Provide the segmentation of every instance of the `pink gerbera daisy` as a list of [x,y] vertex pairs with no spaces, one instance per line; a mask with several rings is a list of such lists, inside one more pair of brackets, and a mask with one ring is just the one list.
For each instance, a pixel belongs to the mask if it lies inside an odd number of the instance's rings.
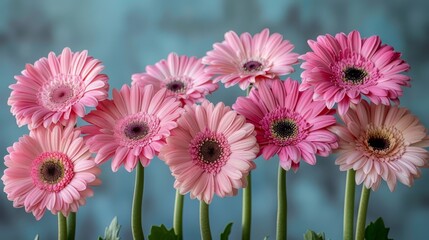
[[3,191],[7,193],[7,198],[13,202],[14,207],[25,207],[26,212],[32,212],[37,220],[41,219],[46,209],[55,214],[60,212],[66,216],[71,212],[77,212],[78,207],[85,204],[85,199],[93,195],[93,191],[88,187],[94,185],[98,185],[102,182],[96,177],[101,172],[91,157],[88,147],[84,144],[84,140],[80,135],[80,131],[74,129],[73,125],[69,125],[65,127],[58,125],[52,125],[48,128],[40,127],[32,130],[29,135],[22,136],[17,143],[7,149],[9,154],[5,156],[5,164],[7,168],[4,172],[2,179],[5,186]]
[[292,65],[298,63],[298,54],[290,52],[295,48],[289,41],[283,39],[282,35],[275,33],[270,36],[268,29],[264,29],[261,33],[256,34],[253,38],[248,32],[244,33],[239,37],[235,32],[230,31],[225,34],[225,41],[213,45],[214,50],[207,52],[207,56],[203,57],[203,63],[209,65],[205,68],[207,73],[220,75],[215,78],[216,81],[220,81],[228,87],[239,84],[240,88],[244,90],[251,84],[258,85],[261,80],[271,80],[280,76],[294,72]]
[[356,184],[364,183],[365,187],[377,190],[382,179],[386,181],[390,190],[394,191],[397,180],[408,186],[412,186],[414,178],[420,177],[420,167],[428,167],[429,159],[429,153],[423,147],[429,147],[429,138],[427,135],[427,131],[417,118],[410,113],[406,108],[401,108],[394,106],[375,105],[374,103],[369,104],[363,100],[359,105],[352,105],[348,112],[341,117],[346,126],[336,126],[331,129],[340,137],[339,146],[338,150],[339,155],[335,163],[340,166],[342,172],[353,168],[356,172]]
[[251,170],[255,168],[254,160],[259,150],[254,133],[254,126],[246,122],[245,118],[239,115],[221,102],[215,106],[205,100],[201,105],[185,106],[185,112],[178,122],[178,126],[167,139],[167,144],[161,150],[159,157],[166,162],[176,180],[174,185],[182,195],[190,192],[191,198],[196,198],[209,204],[215,194],[221,197],[236,195],[238,189],[247,186],[246,177]]
[[180,115],[183,109],[179,107],[181,103],[171,96],[167,96],[167,91],[165,88],[158,91],[154,90],[153,85],[149,85],[143,88],[136,86],[131,86],[123,85],[120,91],[113,89],[113,100],[107,100],[100,102],[96,110],[92,111],[82,119],[93,125],[82,126],[82,131],[88,139],[87,144],[92,152],[97,153],[95,160],[97,164],[102,163],[113,157],[112,166],[112,170],[116,172],[123,163],[125,168],[130,173],[134,168],[139,160],[143,166],[147,166],[152,158],[156,155],[165,143],[165,138],[170,135],[170,130],[177,126],[176,120]]
[[214,83],[210,74],[206,73],[204,70],[205,65],[202,64],[200,59],[194,57],[180,56],[174,53],[168,55],[167,60],[162,60],[153,66],[146,66],[146,73],[138,73],[132,75],[132,83],[140,86],[144,86],[152,83],[156,89],[165,88],[168,90],[168,95],[173,95],[184,104],[192,104],[196,102],[201,102],[207,94],[209,94],[218,89],[218,84]]
[[22,71],[22,75],[15,76],[17,83],[10,85],[12,92],[7,103],[11,106],[11,113],[16,116],[18,125],[30,124],[29,128],[35,128],[41,125],[47,127],[51,124],[59,123],[66,125],[70,122],[74,123],[76,120],[76,116],[83,117],[85,114],[85,106],[91,107],[95,107],[99,101],[106,99],[109,86],[107,82],[108,78],[106,74],[100,74],[104,67],[99,60],[87,55],[87,51],[77,52],[73,53],[69,48],[65,48],[60,56],[56,56],[53,52],[49,53],[48,58],[42,58],[36,61],[34,65],[27,64],[26,69]]
[[316,41],[309,40],[308,44],[314,52],[309,52],[300,57],[305,61],[301,66],[304,70],[301,76],[303,80],[299,90],[305,90],[313,86],[316,100],[324,100],[328,108],[332,108],[337,102],[340,115],[344,114],[348,110],[350,103],[358,104],[361,100],[361,94],[367,97],[374,103],[379,104],[390,105],[390,100],[399,103],[399,98],[403,92],[400,86],[409,86],[409,77],[400,73],[409,70],[409,65],[400,58],[401,54],[397,52],[390,46],[383,44],[378,36],[372,36],[366,39],[361,37],[359,31],[352,31],[348,36],[343,33],[339,33],[334,37],[330,35],[319,36]]
[[313,90],[307,90],[299,93],[299,83],[289,78],[283,82],[279,79],[272,82],[272,84],[261,84],[258,89],[253,89],[248,97],[239,97],[233,107],[238,113],[245,116],[248,121],[256,126],[257,138],[263,157],[268,160],[278,153],[281,167],[286,170],[292,169],[297,171],[301,158],[309,164],[314,165],[316,161],[315,153],[324,156],[328,156],[332,149],[338,146],[336,136],[327,129],[336,123],[336,119],[333,115],[336,111],[327,109],[323,102],[312,100]]

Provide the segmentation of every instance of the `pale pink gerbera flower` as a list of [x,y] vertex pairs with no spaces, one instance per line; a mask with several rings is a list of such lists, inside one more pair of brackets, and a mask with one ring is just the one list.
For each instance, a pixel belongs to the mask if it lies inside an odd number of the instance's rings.
[[65,125],[69,122],[75,122],[77,116],[82,117],[85,115],[85,106],[91,107],[95,107],[99,101],[106,99],[109,86],[107,82],[108,78],[106,74],[100,74],[104,67],[99,60],[87,55],[87,51],[77,52],[73,53],[69,48],[65,48],[58,57],[53,52],[49,53],[48,58],[42,58],[36,61],[34,65],[27,64],[26,69],[22,71],[22,75],[15,76],[17,83],[10,85],[12,92],[7,103],[11,106],[11,113],[16,116],[18,125],[30,124],[30,128],[35,128],[43,124],[44,127],[60,122],[61,124]]
[[185,112],[178,122],[178,127],[172,131],[171,136],[167,138],[167,144],[161,150],[159,157],[166,162],[176,180],[174,186],[182,194],[190,193],[191,198],[196,198],[209,204],[215,194],[221,197],[236,195],[238,189],[247,186],[246,177],[250,171],[255,168],[254,160],[259,150],[254,133],[254,126],[246,122],[245,118],[220,102],[215,106],[205,100],[201,105],[185,106]]
[[132,74],[132,83],[140,86],[144,86],[152,83],[156,89],[165,88],[168,90],[168,95],[173,95],[184,104],[192,104],[196,102],[201,102],[207,94],[209,94],[218,89],[218,84],[214,83],[211,78],[212,76],[204,71],[205,65],[201,64],[201,60],[195,57],[179,56],[174,53],[168,55],[167,60],[162,60],[153,66],[147,66],[145,73]]
[[270,36],[268,29],[264,29],[261,33],[256,34],[253,38],[248,32],[244,33],[239,37],[235,32],[230,31],[225,34],[225,41],[213,45],[214,50],[207,52],[207,56],[203,57],[203,63],[208,65],[205,72],[215,75],[219,75],[214,80],[223,82],[226,88],[238,84],[243,91],[251,84],[258,85],[260,81],[267,80],[271,80],[280,76],[294,72],[292,65],[298,63],[298,54],[290,52],[295,48],[289,41],[283,39],[282,35],[275,33]]
[[351,106],[349,110],[342,118],[346,126],[336,126],[331,129],[340,137],[339,146],[338,150],[339,155],[335,163],[340,166],[342,172],[353,168],[356,172],[356,184],[364,183],[365,187],[377,190],[382,179],[386,181],[390,190],[394,191],[397,180],[408,186],[412,186],[414,178],[420,177],[420,167],[428,167],[429,159],[429,154],[423,147],[429,147],[429,137],[425,128],[416,117],[411,114],[407,109],[394,106],[389,106],[370,104],[363,100],[360,104]]
[[344,114],[348,110],[350,103],[356,104],[360,102],[362,95],[367,96],[373,103],[379,104],[390,105],[390,100],[399,103],[398,97],[402,96],[402,86],[409,86],[409,77],[400,73],[409,70],[409,65],[400,58],[401,54],[397,52],[390,46],[383,44],[378,36],[372,36],[366,39],[361,37],[359,31],[352,31],[348,36],[343,33],[339,33],[334,37],[330,35],[319,36],[316,41],[309,40],[308,43],[313,51],[307,53],[300,57],[305,61],[301,66],[304,70],[301,75],[303,80],[299,90],[304,90],[313,86],[316,100],[324,100],[329,108],[333,107],[337,102],[340,115]]
[[283,169],[288,170],[291,168],[295,171],[297,170],[301,159],[312,165],[316,164],[316,159],[315,155],[328,156],[332,149],[338,146],[336,135],[327,129],[336,123],[336,119],[333,115],[336,111],[327,109],[323,102],[312,100],[313,90],[307,90],[299,93],[299,83],[289,78],[283,82],[280,80],[273,81],[272,84],[261,84],[258,89],[253,89],[248,97],[239,97],[233,107],[238,113],[245,116],[248,121],[256,126],[257,138],[263,157],[268,160],[276,154],[279,154],[280,164]]
[[9,154],[4,157],[6,168],[2,180],[5,186],[4,190],[9,200],[13,201],[14,207],[25,207],[25,212],[32,212],[38,221],[44,214],[46,209],[55,214],[60,212],[66,216],[71,212],[77,212],[78,207],[85,204],[85,199],[93,195],[93,191],[88,186],[98,185],[102,182],[96,177],[101,172],[93,160],[88,148],[84,143],[83,139],[80,135],[80,131],[74,129],[72,124],[65,127],[58,125],[52,125],[48,128],[40,127],[32,130],[29,135],[22,136],[17,143],[7,149]]
[[180,115],[183,110],[180,106],[180,102],[171,96],[167,96],[167,89],[162,89],[156,92],[152,84],[144,87],[123,85],[119,92],[116,88],[113,91],[113,100],[107,100],[100,102],[96,110],[92,111],[82,119],[93,125],[89,125],[81,127],[82,131],[88,139],[87,144],[92,152],[97,153],[94,161],[98,164],[103,163],[113,157],[111,166],[113,171],[117,171],[122,163],[126,170],[130,172],[135,168],[139,160],[144,167],[149,164],[151,159],[156,155],[165,143],[165,138],[170,135],[170,130],[177,126],[176,120]]

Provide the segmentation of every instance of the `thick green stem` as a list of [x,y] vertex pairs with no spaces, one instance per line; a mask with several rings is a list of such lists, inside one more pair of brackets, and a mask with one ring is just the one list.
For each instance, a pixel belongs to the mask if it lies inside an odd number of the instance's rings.
[[65,216],[60,212],[56,215],[58,215],[58,240],[67,240],[67,220]]
[[250,238],[251,228],[252,202],[251,193],[252,195],[251,186],[251,174],[250,171],[247,177],[247,187],[243,189],[242,213],[242,240],[249,240]]
[[353,227],[354,211],[355,189],[355,170],[351,169],[347,171],[346,183],[345,196],[344,210],[343,229],[343,236],[344,240],[353,240]]
[[370,189],[368,189],[364,186],[362,186],[362,190],[359,207],[358,212],[357,222],[356,233],[356,240],[363,240],[365,235],[366,216],[367,212],[368,204],[369,203]]
[[132,207],[132,216],[131,223],[133,239],[136,240],[144,240],[144,236],[142,226],[142,204],[144,185],[144,168],[141,163],[142,162],[138,161],[136,169],[135,183],[133,200]]
[[279,164],[278,177],[278,200],[277,217],[277,221],[276,232],[277,240],[286,240],[287,238],[287,201],[286,180],[286,172]]
[[183,239],[182,226],[183,212],[183,208],[184,196],[180,194],[178,190],[177,189],[176,194],[174,210],[174,219],[173,223],[174,231],[178,238],[176,239],[181,240]]
[[207,204],[202,200],[200,202],[200,225],[201,239],[204,240],[212,240],[211,232],[210,228],[209,215],[209,205]]
[[70,240],[74,240],[75,238],[76,220],[76,214],[75,212],[71,212],[67,218],[67,239]]

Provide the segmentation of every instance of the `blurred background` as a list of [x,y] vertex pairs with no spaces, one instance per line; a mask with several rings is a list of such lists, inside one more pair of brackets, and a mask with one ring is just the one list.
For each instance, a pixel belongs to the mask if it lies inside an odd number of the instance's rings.
[[[18,75],[27,63],[31,63],[53,51],[58,54],[66,45],[74,51],[88,50],[89,54],[105,63],[105,72],[110,78],[111,89],[130,83],[131,74],[144,71],[146,65],[151,65],[166,57],[171,51],[183,55],[202,57],[212,48],[212,43],[223,41],[225,32],[230,31],[256,33],[267,27],[273,32],[278,32],[295,45],[295,52],[302,54],[310,50],[306,41],[322,34],[347,33],[357,28],[364,37],[379,35],[383,42],[393,46],[411,66],[412,87],[405,90],[401,105],[408,108],[429,128],[428,94],[429,58],[427,47],[429,40],[429,18],[427,14],[429,2],[420,0],[410,2],[398,0],[385,1],[369,0],[356,1],[278,0],[273,1],[255,0],[214,1],[194,0],[170,1],[152,0],[108,1],[104,0],[46,1],[1,0],[0,5],[0,145],[1,157],[7,154],[6,148],[28,131],[26,127],[18,128],[7,104],[7,99],[10,93],[9,85],[15,82],[14,75]],[[289,239],[301,239],[306,230],[324,231],[329,239],[341,239],[345,172],[340,172],[334,163],[335,157],[319,158],[316,166],[308,166],[304,162],[297,173],[287,172]],[[374,221],[381,215],[390,229],[389,237],[396,239],[424,239],[427,234],[427,222],[429,218],[429,170],[425,169],[412,188],[399,184],[394,193],[390,192],[384,182],[377,192],[371,194],[367,222]],[[131,239],[130,213],[135,173],[128,173],[122,168],[116,173],[111,172],[109,163],[102,166],[103,171],[101,177],[103,184],[95,189],[95,194],[78,212],[77,239],[94,239],[104,234],[104,229],[116,215],[122,227],[121,239]],[[252,239],[275,238],[276,204],[277,158],[266,161],[259,157],[253,176],[253,214]],[[143,209],[143,222],[145,234],[149,234],[150,226],[164,224],[171,229],[175,191],[168,167],[158,159],[154,159],[146,170]],[[48,212],[39,222],[23,209],[15,209],[4,193],[0,192],[0,239],[33,239],[37,233],[43,239],[56,239],[57,217]],[[241,239],[241,191],[239,196],[222,199],[215,197],[211,206],[211,224],[213,236],[216,240],[228,222],[234,222],[231,239]],[[199,239],[198,202],[186,195],[184,210],[184,239]],[[245,94],[236,86],[226,89],[222,86],[209,99],[214,102],[222,101],[231,106],[237,97]],[[292,78],[298,79],[301,72],[297,64]],[[360,197],[360,187],[357,187],[356,198]],[[4,164],[0,164],[1,174],[5,168]]]

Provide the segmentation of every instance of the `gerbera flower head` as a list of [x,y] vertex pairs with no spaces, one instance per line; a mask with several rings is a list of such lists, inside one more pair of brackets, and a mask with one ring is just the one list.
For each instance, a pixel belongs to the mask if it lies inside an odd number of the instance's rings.
[[420,177],[420,167],[428,167],[429,155],[428,151],[422,147],[429,147],[429,138],[427,135],[427,131],[417,118],[410,113],[406,108],[400,108],[396,106],[390,106],[370,104],[363,100],[359,105],[352,105],[348,112],[341,117],[344,122],[344,126],[336,126],[331,129],[339,136],[339,147],[337,151],[339,155],[335,163],[339,166],[342,172],[353,168],[356,172],[356,184],[364,183],[365,187],[377,190],[382,179],[386,181],[390,190],[394,192],[397,180],[408,186],[412,185],[415,178]]
[[278,154],[282,168],[288,171],[291,167],[295,172],[298,169],[301,159],[313,166],[316,162],[316,154],[323,156],[328,156],[332,149],[338,146],[336,135],[331,132],[327,129],[336,123],[336,119],[333,115],[336,111],[327,109],[324,103],[320,101],[312,101],[313,90],[307,90],[302,92],[298,91],[299,85],[297,81],[288,78],[284,82],[278,79],[269,84],[261,84],[258,89],[252,89],[248,97],[239,97],[233,107],[234,110],[246,117],[247,121],[255,125],[257,134],[257,140],[261,148],[261,153],[266,160]]
[[47,209],[54,214],[60,212],[66,216],[71,212],[77,212],[79,206],[84,205],[87,197],[93,196],[93,192],[90,186],[99,185],[101,182],[97,177],[100,171],[93,160],[88,148],[84,143],[83,139],[80,135],[80,131],[74,129],[73,125],[69,125],[65,127],[58,125],[52,125],[47,128],[41,127],[31,130],[30,134],[22,136],[17,143],[7,149],[9,154],[4,157],[6,168],[2,180],[5,186],[4,190],[9,200],[13,201],[14,208],[25,207],[25,212],[32,212],[37,220],[41,219]]
[[304,70],[301,75],[302,79],[300,90],[304,90],[310,88],[314,88],[314,98],[318,100],[324,100],[329,108],[333,107],[335,103],[338,103],[339,115],[345,114],[351,103],[358,104],[361,100],[362,96],[365,96],[373,102],[377,104],[390,105],[390,100],[399,104],[399,98],[403,92],[401,86],[409,86],[410,78],[401,73],[409,70],[409,66],[405,61],[401,59],[401,54],[394,51],[393,47],[381,43],[379,36],[372,36],[368,38],[361,38],[359,31],[353,31],[347,35],[342,32],[334,36],[328,35],[318,37],[317,41],[309,40],[308,43],[313,52],[308,52],[301,57],[304,61],[301,66]]
[[196,102],[201,102],[207,94],[209,94],[218,89],[218,85],[211,80],[212,75],[205,72],[204,69],[205,65],[201,64],[201,59],[197,59],[196,57],[180,56],[174,53],[169,53],[167,60],[162,60],[152,66],[147,66],[145,73],[137,73],[132,75],[132,83],[140,86],[144,86],[152,83],[156,89],[166,88],[168,95],[173,95],[184,104],[192,104]]
[[178,127],[172,131],[171,136],[167,138],[167,143],[161,150],[159,157],[166,162],[176,180],[174,186],[182,194],[190,193],[191,198],[196,198],[209,204],[215,194],[221,197],[236,195],[238,189],[247,186],[246,177],[251,170],[255,168],[254,160],[259,150],[256,140],[253,125],[246,122],[245,118],[220,102],[215,106],[211,103],[205,101],[200,105],[185,106],[185,112],[178,121]]
[[225,88],[238,84],[240,88],[244,90],[251,84],[258,86],[261,81],[274,79],[282,75],[290,74],[294,71],[292,65],[298,63],[298,54],[290,52],[295,48],[289,41],[283,39],[282,35],[275,33],[270,35],[268,28],[253,36],[246,32],[238,36],[235,32],[230,31],[225,34],[225,40],[221,43],[214,43],[213,50],[209,51],[203,59],[203,63],[208,65],[205,71],[216,76],[215,81],[220,81],[225,84]]
[[94,107],[98,104],[98,102],[107,98],[109,86],[107,82],[108,78],[106,74],[99,74],[104,68],[100,61],[88,55],[87,51],[77,52],[73,53],[69,48],[65,48],[58,57],[53,52],[49,53],[48,58],[41,58],[33,64],[35,65],[27,64],[26,69],[22,71],[22,75],[15,76],[17,83],[10,85],[12,91],[7,103],[11,106],[11,113],[16,116],[18,127],[29,123],[29,128],[35,128],[41,125],[47,127],[51,124],[61,123],[63,125],[76,122],[77,116],[82,117],[85,115],[85,106]]
[[143,166],[147,166],[152,158],[159,153],[159,151],[165,143],[165,138],[170,135],[170,131],[177,126],[176,121],[183,110],[180,106],[180,102],[174,97],[167,94],[167,89],[161,89],[156,91],[152,85],[148,85],[144,87],[124,85],[118,92],[117,88],[113,90],[113,99],[100,102],[96,109],[87,114],[83,119],[92,125],[82,126],[82,133],[87,134],[84,138],[88,138],[87,144],[92,152],[97,153],[94,161],[98,164],[103,163],[113,157],[111,168],[116,172],[123,163],[126,170],[130,172],[135,168],[137,161],[141,162]]

